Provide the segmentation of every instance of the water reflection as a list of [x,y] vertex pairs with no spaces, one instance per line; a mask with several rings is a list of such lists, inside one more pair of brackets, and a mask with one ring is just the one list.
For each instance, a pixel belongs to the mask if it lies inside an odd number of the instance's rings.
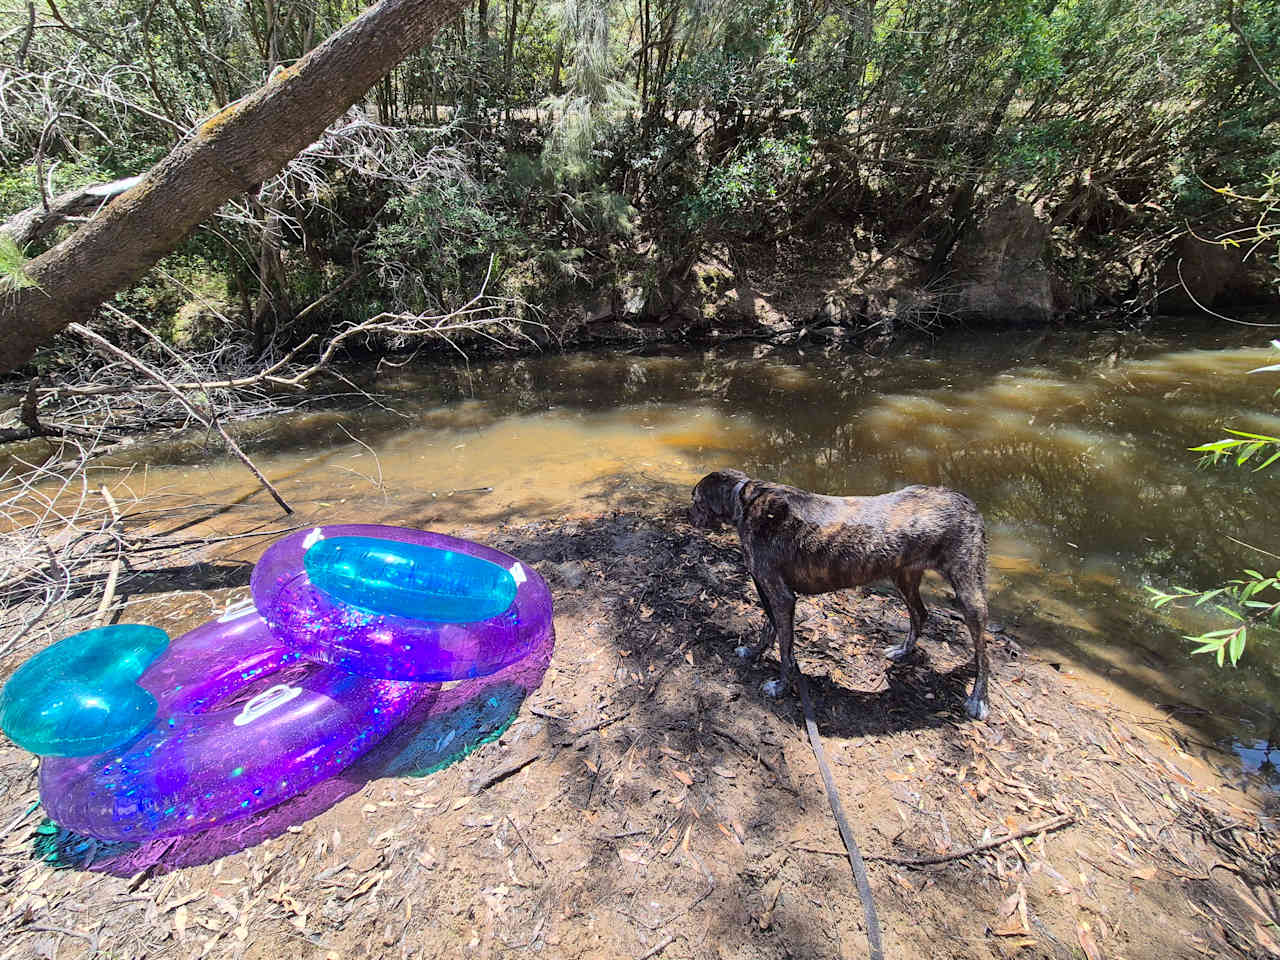
[[[813,353],[743,345],[686,354],[593,353],[474,363],[467,369],[428,365],[363,376],[380,401],[280,418],[258,427],[248,444],[274,481],[312,517],[413,523],[529,520],[629,494],[619,475],[669,482],[672,497],[682,497],[703,472],[725,464],[811,489],[852,494],[878,493],[910,482],[941,483],[967,492],[986,514],[992,537],[993,605],[997,619],[1160,701],[1197,703],[1210,709],[1201,724],[1220,736],[1237,731],[1239,717],[1269,717],[1280,700],[1276,653],[1260,635],[1239,670],[1218,671],[1208,660],[1189,661],[1181,635],[1210,625],[1201,614],[1151,611],[1142,583],[1209,585],[1223,573],[1272,561],[1226,540],[1226,533],[1280,554],[1280,533],[1267,520],[1268,475],[1226,469],[1201,471],[1186,447],[1221,435],[1223,424],[1274,432],[1280,429],[1271,394],[1276,382],[1244,374],[1270,358],[1256,332],[1219,324],[1134,334],[1090,333],[959,335],[881,358],[850,352]],[[148,484],[178,486],[206,500],[245,495],[254,487],[233,463],[150,470]],[[153,463],[200,459],[199,447],[157,446],[145,452]],[[481,486],[480,495],[449,496]]]

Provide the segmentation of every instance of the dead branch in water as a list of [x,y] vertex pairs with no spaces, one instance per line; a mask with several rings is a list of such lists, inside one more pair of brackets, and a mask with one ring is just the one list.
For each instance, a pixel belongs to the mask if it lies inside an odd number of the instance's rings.
[[[88,340],[103,351],[122,360],[145,375],[161,384],[179,400],[192,418],[207,428],[215,429],[236,457],[241,460],[259,482],[287,514],[292,514],[293,510],[269,481],[227,432],[215,410],[210,405],[204,412],[197,409],[181,390],[171,384],[158,372],[80,323],[70,323],[67,328]],[[108,309],[118,313],[114,308],[108,305]]]
[[[492,256],[480,289],[469,301],[455,309],[440,313],[384,312],[361,321],[344,324],[324,340],[314,334],[268,365],[231,376],[214,376],[211,368],[244,365],[218,351],[205,357],[181,356],[161,343],[162,350],[178,360],[190,379],[171,374],[148,384],[125,379],[112,383],[93,382],[36,387],[36,395],[42,399],[90,398],[135,395],[222,391],[266,398],[263,390],[301,390],[306,383],[331,368],[334,360],[348,347],[381,343],[394,350],[403,350],[419,342],[440,339],[465,358],[466,353],[458,339],[464,335],[475,336],[504,349],[511,349],[516,339],[533,342],[523,328],[542,325],[518,315],[528,305],[514,298],[491,296],[487,291],[492,278]],[[109,312],[142,331],[159,344],[158,338],[114,307],[106,305]],[[311,362],[300,362],[298,358],[315,349]],[[209,368],[207,376],[197,365]],[[231,319],[218,317],[230,326]]]

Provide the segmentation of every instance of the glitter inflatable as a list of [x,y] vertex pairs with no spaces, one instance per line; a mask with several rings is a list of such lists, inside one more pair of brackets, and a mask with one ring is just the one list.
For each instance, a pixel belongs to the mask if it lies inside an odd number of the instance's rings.
[[255,610],[247,610],[234,618],[208,623],[176,639],[142,674],[139,683],[157,703],[156,721],[128,743],[90,757],[45,757],[40,768],[40,795],[48,815],[62,826],[105,840],[132,840],[186,833],[245,817],[274,805],[332,776],[380,741],[430,687],[422,684],[363,678],[338,669],[305,663],[274,637]]
[[277,635],[305,659],[327,663],[361,676],[418,681],[447,681],[486,676],[526,656],[545,632],[551,629],[551,598],[545,580],[512,556],[473,542],[425,531],[379,525],[331,525],[296,533],[270,546],[253,571],[251,587],[254,602]]
[[500,615],[510,607],[518,591],[513,575],[504,567],[462,552],[379,538],[347,536],[321,540],[308,549],[303,558],[306,572],[313,585],[336,600],[373,612],[394,614],[408,619],[458,623],[481,621]]
[[[476,543],[429,532],[374,525],[333,525],[297,533],[270,546],[252,572],[252,602],[170,642],[163,630],[137,624],[87,630],[53,645],[24,664],[0,691],[0,727],[16,743],[41,755],[40,795],[47,814],[63,830],[105,841],[145,841],[197,832],[216,839],[218,829],[243,830],[235,821],[270,810],[276,820],[313,808],[342,794],[335,777],[412,716],[403,734],[388,741],[399,773],[417,772],[447,763],[500,729],[544,675],[554,642],[550,591],[541,577],[512,556]],[[443,692],[438,681],[472,679]]]
[[158,705],[153,695],[137,683],[147,668],[169,645],[166,632],[154,627],[131,624],[91,629],[59,641],[23,663],[0,692],[0,728],[16,745],[43,756],[91,756],[126,742],[154,722]]

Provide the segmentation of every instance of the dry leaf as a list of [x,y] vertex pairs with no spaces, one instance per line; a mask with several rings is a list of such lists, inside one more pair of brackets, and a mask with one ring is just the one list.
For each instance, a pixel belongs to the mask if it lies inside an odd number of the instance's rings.
[[672,852],[679,841],[679,833],[671,835],[663,844],[659,851],[661,856],[666,857]]
[[693,778],[687,773],[681,770],[672,767],[672,771],[673,776],[687,787],[693,785]]
[[1031,932],[1023,926],[1020,918],[1014,917],[998,926],[992,927],[991,931],[994,935],[1002,937],[1026,936]]
[[1153,880],[1156,876],[1159,870],[1154,866],[1146,866],[1148,867],[1137,868],[1132,871],[1131,876],[1135,878],[1147,881]]
[[1253,925],[1257,944],[1273,956],[1280,957],[1280,946],[1268,931],[1262,925],[1255,921]]
[[196,892],[170,902],[158,909],[161,914],[169,912],[201,898],[204,894],[201,892]]
[[188,909],[184,906],[179,906],[176,911],[173,920],[173,925],[177,935],[180,940],[185,938],[185,932],[188,921]]
[[1024,937],[1030,934],[1026,904],[1025,888],[1020,882],[1017,889],[1001,903],[1001,916],[1009,919],[1003,924],[992,928],[992,934],[1003,937],[1017,936]]
[[1014,891],[1002,902],[999,915],[1003,918],[1008,918],[1012,916],[1016,910],[1021,891],[1021,888]]
[[1088,920],[1079,919],[1076,926],[1077,939],[1088,960],[1104,960],[1104,955],[1097,943]]

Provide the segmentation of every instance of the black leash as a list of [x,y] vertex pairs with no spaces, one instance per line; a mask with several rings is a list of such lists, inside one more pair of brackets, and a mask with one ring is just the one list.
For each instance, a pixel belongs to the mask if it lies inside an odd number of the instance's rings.
[[870,960],[883,960],[883,951],[877,915],[864,863],[845,815],[832,774],[826,760],[816,721],[806,677],[796,664],[794,670],[796,681],[803,705],[808,736],[819,767],[831,808],[844,843],[863,907],[870,955]]

